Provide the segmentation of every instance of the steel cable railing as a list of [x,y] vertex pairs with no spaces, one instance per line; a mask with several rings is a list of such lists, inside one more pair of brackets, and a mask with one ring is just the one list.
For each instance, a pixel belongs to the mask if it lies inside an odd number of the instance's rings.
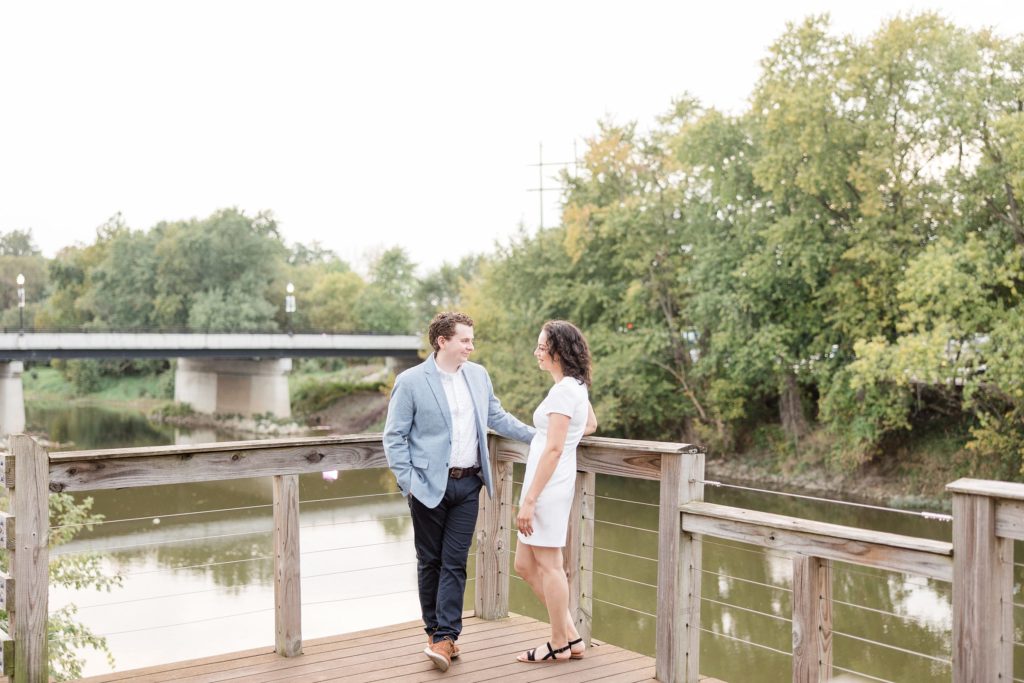
[[732,484],[713,480],[697,479],[690,479],[691,483],[698,483],[717,488],[726,488],[806,500],[866,509],[914,516],[933,521],[952,522],[952,516],[946,514],[887,507],[808,495]]

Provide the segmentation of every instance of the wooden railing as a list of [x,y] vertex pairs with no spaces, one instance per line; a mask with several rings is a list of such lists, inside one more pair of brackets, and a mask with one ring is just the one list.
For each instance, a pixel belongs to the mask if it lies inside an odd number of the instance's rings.
[[[601,474],[660,481],[656,648],[656,677],[666,683],[699,680],[701,537],[712,536],[774,549],[793,557],[793,681],[828,681],[832,675],[831,563],[840,561],[953,582],[953,680],[958,683],[1012,679],[1013,617],[1012,540],[1024,540],[1024,485],[963,479],[948,486],[954,502],[954,541],[949,543],[817,522],[703,502],[704,453],[687,444],[587,438],[578,451],[578,475],[565,554],[572,612],[581,634],[589,640],[593,627],[593,574],[595,477]],[[284,657],[302,652],[300,576],[298,474],[326,471],[387,467],[379,433],[349,436],[53,453],[48,453],[28,436],[14,435],[0,465],[0,482],[8,488],[12,515],[0,515],[0,546],[9,550],[10,575],[1,577],[0,606],[8,610],[13,638],[3,642],[3,669],[17,681],[45,681],[47,672],[48,492],[80,491],[259,477],[273,477],[275,616],[275,650]],[[475,611],[481,618],[494,619],[508,615],[512,514],[512,465],[526,460],[526,445],[491,435],[490,444],[496,497],[482,496],[477,531]]]

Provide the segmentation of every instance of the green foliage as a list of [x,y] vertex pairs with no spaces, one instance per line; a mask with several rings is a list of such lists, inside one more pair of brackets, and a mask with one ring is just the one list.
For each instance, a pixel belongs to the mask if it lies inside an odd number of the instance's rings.
[[356,392],[367,391],[380,391],[384,385],[380,382],[366,383],[362,382],[326,381],[315,378],[309,378],[304,380],[292,389],[291,394],[292,410],[298,414],[309,415],[329,407],[338,399]]
[[414,273],[415,265],[411,261],[403,248],[395,247],[385,251],[374,260],[370,268],[370,281],[357,301],[354,311],[354,316],[363,331],[382,333],[405,334],[413,332],[414,318],[412,298],[416,285]]
[[173,418],[190,417],[196,415],[194,408],[188,402],[175,402],[171,401],[164,404],[151,413],[150,417],[155,420],[159,421],[166,418]]
[[365,287],[363,280],[354,272],[327,272],[319,278],[309,293],[309,306],[311,310],[308,316],[309,323],[317,330],[326,331],[351,332],[360,328],[360,322],[356,315],[356,306]]
[[827,19],[814,17],[788,28],[769,50],[748,111],[730,117],[682,97],[646,136],[632,125],[601,124],[576,174],[564,178],[566,195],[562,226],[519,238],[492,259],[463,292],[487,342],[479,349],[502,395],[519,411],[533,407],[540,387],[520,373],[540,324],[547,318],[566,317],[585,329],[595,353],[594,397],[605,433],[660,438],[695,438],[730,449],[738,431],[774,412],[792,444],[818,419],[833,437],[830,464],[848,470],[882,455],[884,440],[912,433],[913,425],[931,414],[974,421],[970,448],[978,455],[977,471],[996,461],[1000,472],[1022,478],[1024,419],[1021,287],[1024,283],[1024,107],[1024,42],[958,28],[931,13],[894,19],[866,39],[832,35]]
[[71,360],[54,360],[52,364],[74,388],[76,395],[90,394],[99,391],[102,385],[102,373],[100,361],[88,359],[73,359]]
[[[110,666],[115,665],[105,637],[99,636],[75,619],[77,608],[73,603],[48,615],[48,648],[50,677],[56,680],[69,680],[81,678],[84,661],[78,653],[81,648],[89,647],[104,653]],[[123,585],[123,578],[120,573],[110,575],[105,572],[102,555],[95,553],[73,553],[54,557],[49,563],[49,585],[76,590],[90,589],[108,592]],[[49,501],[51,526],[48,543],[52,549],[68,542],[81,530],[90,530],[103,519],[103,515],[91,513],[92,497],[77,501],[69,494],[50,494]],[[0,627],[9,633],[8,613],[0,609]],[[2,562],[6,570],[6,557]],[[7,508],[7,500],[2,502]]]

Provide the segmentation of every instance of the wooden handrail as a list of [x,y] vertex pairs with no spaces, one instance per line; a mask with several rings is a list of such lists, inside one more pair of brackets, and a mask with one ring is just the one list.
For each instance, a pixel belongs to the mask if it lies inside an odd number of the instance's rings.
[[[793,556],[793,680],[824,681],[831,675],[831,562],[841,561],[953,582],[954,600],[954,682],[1012,678],[1012,541],[1024,539],[1024,485],[966,479],[948,485],[954,499],[954,543],[949,543],[703,502],[703,451],[690,445],[587,437],[578,448],[576,493],[566,547],[566,567],[572,589],[571,606],[579,631],[588,638],[591,631],[595,474],[660,481],[658,600],[656,663],[657,679],[670,683],[698,680],[701,537],[713,536],[780,550]],[[10,490],[13,516],[0,514],[0,544],[11,551],[11,578],[15,589],[11,615],[16,681],[42,680],[46,659],[47,491],[78,491],[273,476],[277,652],[290,657],[301,653],[298,477],[301,473],[387,467],[380,433],[343,436],[47,453],[28,436],[11,437],[11,454],[0,454],[0,479]],[[497,493],[493,501],[484,497],[477,529],[477,614],[494,619],[508,614],[509,556],[512,528],[512,464],[526,462],[527,445],[492,435],[488,436]]]
[[913,573],[944,581],[953,581],[952,543],[876,531],[702,502],[693,502],[680,506],[682,531],[719,537],[788,552],[869,566],[884,570]]

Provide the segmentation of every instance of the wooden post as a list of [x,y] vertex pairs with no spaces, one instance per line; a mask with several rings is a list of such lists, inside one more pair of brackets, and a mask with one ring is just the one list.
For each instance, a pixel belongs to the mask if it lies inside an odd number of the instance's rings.
[[12,510],[15,516],[15,549],[11,556],[11,566],[15,584],[14,612],[8,618],[13,623],[14,657],[14,682],[25,683],[48,680],[47,625],[48,601],[48,532],[49,454],[29,436],[20,434],[10,436],[10,451],[15,461],[14,490],[9,492]]
[[996,499],[990,496],[953,493],[953,647],[953,682],[960,683],[1003,680],[1010,681],[1013,677],[1013,630],[1012,611],[1013,589],[1013,540],[996,536]]
[[301,615],[301,588],[299,510],[299,494],[298,475],[278,475],[273,477],[273,496],[274,530],[273,535],[275,582],[275,633],[276,651],[280,656],[293,657],[302,654]]
[[477,554],[475,566],[476,581],[474,607],[476,616],[485,619],[498,619],[507,617],[509,608],[509,551],[511,546],[510,531],[512,527],[512,463],[497,461],[498,437],[491,435],[489,439],[490,462],[495,494],[493,498],[481,491],[481,508],[477,526]]
[[679,507],[682,503],[703,500],[704,454],[694,448],[693,452],[682,454],[665,454],[661,456],[659,531],[658,600],[656,642],[656,678],[663,683],[697,683],[699,677],[701,566],[701,542],[698,536],[682,532]]
[[832,564],[830,560],[804,555],[796,555],[793,559],[793,597],[792,620],[793,656],[793,683],[823,683],[832,679]]
[[594,501],[596,475],[591,472],[577,471],[575,491],[572,505],[564,555],[564,564],[569,583],[569,609],[579,633],[589,647],[592,632],[593,588]]

